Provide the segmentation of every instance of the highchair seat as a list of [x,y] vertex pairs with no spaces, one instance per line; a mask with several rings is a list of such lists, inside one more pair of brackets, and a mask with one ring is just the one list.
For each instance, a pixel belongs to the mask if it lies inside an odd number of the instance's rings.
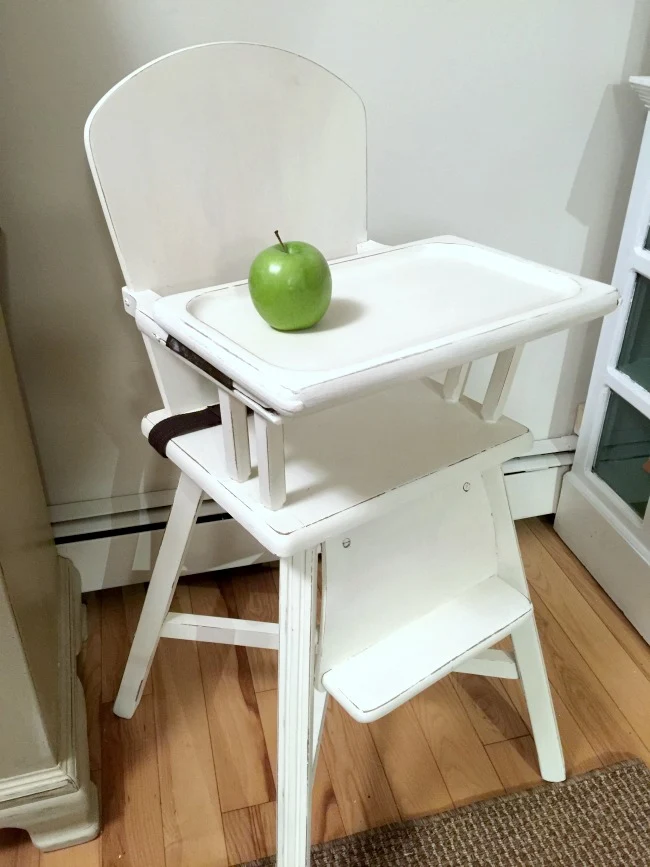
[[333,299],[328,313],[316,327],[304,332],[287,333],[273,330],[257,314],[250,299],[246,280],[160,297],[153,295],[151,304],[139,306],[150,321],[143,326],[143,312],[139,312],[141,330],[160,340],[156,325],[265,406],[285,416],[339,402],[402,379],[411,379],[453,367],[606,313],[615,305],[615,291],[589,279],[573,276],[450,235],[389,248],[371,244],[371,250],[332,263]]
[[[492,424],[486,424],[481,415],[481,405],[463,396],[456,402],[445,401],[441,386],[430,379],[402,384],[320,412],[300,416],[284,425],[286,499],[282,508],[274,511],[261,504],[258,491],[256,440],[249,417],[252,475],[243,482],[233,480],[227,471],[222,426],[182,435],[167,444],[167,456],[188,476],[271,551],[279,556],[288,556],[403,505],[484,470],[529,451],[533,438],[525,427],[504,416]],[[147,415],[142,426],[145,436],[168,412],[161,410]]]

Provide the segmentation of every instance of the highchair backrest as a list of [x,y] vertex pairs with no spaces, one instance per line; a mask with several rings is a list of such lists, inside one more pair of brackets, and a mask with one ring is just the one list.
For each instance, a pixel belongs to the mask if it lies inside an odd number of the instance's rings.
[[87,155],[127,285],[134,290],[150,289],[162,294],[244,278],[256,253],[275,242],[274,230],[278,229],[285,240],[303,240],[314,244],[329,258],[354,254],[358,243],[366,240],[366,131],[364,106],[358,95],[338,77],[317,64],[287,51],[256,44],[230,42],[199,45],[168,54],[140,68],[113,87],[97,105],[87,120],[85,136]]

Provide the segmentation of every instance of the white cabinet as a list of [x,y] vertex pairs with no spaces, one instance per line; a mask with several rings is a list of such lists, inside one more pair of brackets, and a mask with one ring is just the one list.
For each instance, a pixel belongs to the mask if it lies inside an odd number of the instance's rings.
[[[572,472],[565,476],[555,526],[557,531],[646,639],[650,641],[650,428],[650,126],[649,119],[646,126],[614,275],[614,282],[622,297],[618,310],[605,320],[601,335]],[[630,80],[646,107],[650,109],[650,77],[635,77]]]
[[81,640],[79,579],[69,562],[57,556],[50,529],[43,492],[2,318],[0,314],[0,827],[25,828],[39,849],[54,849],[88,840],[98,834],[98,812],[95,786],[90,782],[83,692],[74,667]]

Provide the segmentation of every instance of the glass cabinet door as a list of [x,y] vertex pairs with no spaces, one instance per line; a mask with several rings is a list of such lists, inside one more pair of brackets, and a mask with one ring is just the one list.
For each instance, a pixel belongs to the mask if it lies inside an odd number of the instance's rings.
[[650,493],[650,421],[616,393],[611,391],[600,438],[593,466],[593,472],[618,494],[640,517],[644,517]]
[[617,366],[620,371],[626,374],[645,389],[650,391],[650,280],[641,275],[637,275],[634,288],[633,295]]
[[650,495],[650,279],[641,274],[636,274],[629,311],[616,367],[648,392],[648,410],[647,415],[632,406],[614,390],[610,390],[606,411],[592,467],[593,472],[613,490],[638,516],[644,519]]

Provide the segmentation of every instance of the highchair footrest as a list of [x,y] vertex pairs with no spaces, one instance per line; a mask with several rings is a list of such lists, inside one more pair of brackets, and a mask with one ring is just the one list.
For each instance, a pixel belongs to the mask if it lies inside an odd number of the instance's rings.
[[361,722],[371,722],[385,715],[449,673],[464,660],[494,644],[511,631],[514,625],[532,615],[531,601],[496,575],[486,579],[422,617],[400,628],[387,637],[327,671],[322,678],[323,688],[343,706],[353,718]]

